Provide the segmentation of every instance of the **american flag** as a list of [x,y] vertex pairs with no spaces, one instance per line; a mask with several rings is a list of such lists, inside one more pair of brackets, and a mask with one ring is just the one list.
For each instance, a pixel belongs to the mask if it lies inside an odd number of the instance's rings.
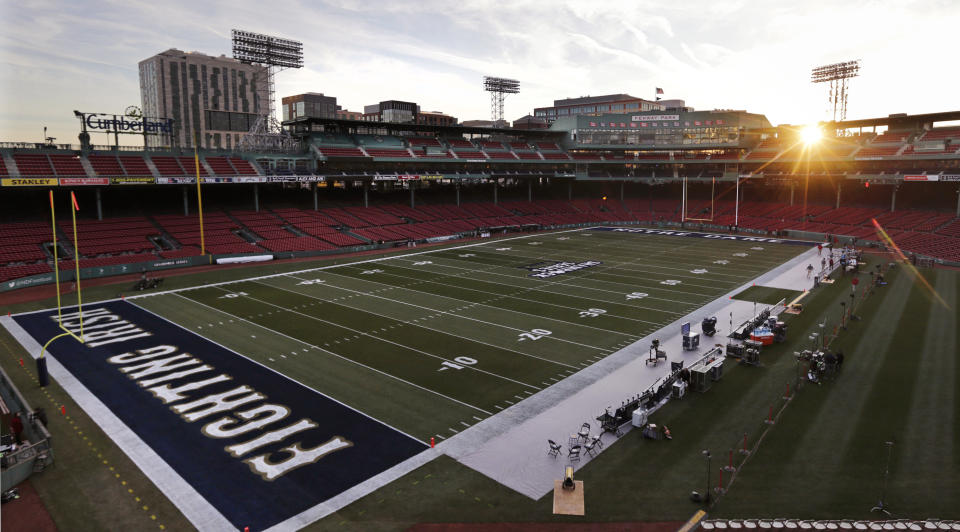
[[664,92],[662,88],[657,87],[656,89],[656,93],[657,95],[661,95],[665,93]]

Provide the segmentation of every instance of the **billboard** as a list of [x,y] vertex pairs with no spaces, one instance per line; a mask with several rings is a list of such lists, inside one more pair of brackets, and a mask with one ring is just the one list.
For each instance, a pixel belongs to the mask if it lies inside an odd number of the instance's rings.
[[110,184],[154,184],[156,180],[152,177],[110,177]]
[[74,186],[97,185],[108,185],[110,182],[109,178],[102,177],[104,178],[59,178],[59,186]]
[[3,178],[0,182],[4,187],[29,186],[57,186],[59,181],[55,178]]

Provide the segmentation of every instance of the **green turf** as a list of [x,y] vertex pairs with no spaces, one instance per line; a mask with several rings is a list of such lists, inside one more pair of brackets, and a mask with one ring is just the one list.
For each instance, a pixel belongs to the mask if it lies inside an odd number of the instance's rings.
[[794,290],[764,286],[752,286],[733,296],[733,299],[755,302],[771,305],[774,305],[783,300],[788,304],[796,298],[801,292]]
[[[713,242],[633,235],[577,237],[573,234],[532,234],[533,246],[516,240],[293,276],[282,276],[133,300],[138,304],[296,378],[422,439],[462,422],[473,423],[478,407],[494,413],[528,386],[543,386],[721,295],[803,249],[778,245],[742,264],[714,265],[718,257],[750,249]],[[708,392],[668,404],[653,420],[671,427],[673,442],[648,442],[632,431],[576,473],[586,484],[586,518],[551,517],[549,496],[534,502],[443,456],[309,527],[318,530],[401,530],[422,521],[596,521],[685,520],[697,507],[686,499],[692,489],[704,490],[706,464],[699,451],[708,448],[714,453],[712,483],[731,448],[747,433],[751,445],[766,431],[762,447],[750,457],[725,496],[710,511],[715,516],[774,516],[867,518],[879,492],[886,440],[895,441],[888,500],[898,516],[960,518],[956,505],[960,456],[957,341],[958,272],[942,270],[926,274],[952,310],[943,308],[903,271],[897,271],[858,311],[862,318],[840,333],[835,345],[848,355],[844,370],[834,381],[795,390],[797,371],[791,352],[808,345],[810,332],[831,331],[851,290],[848,277],[817,290],[804,300],[804,314],[789,317],[788,342],[763,349],[762,367],[728,366],[725,377]],[[61,528],[74,530],[87,514],[95,516],[96,528],[112,528],[104,510],[114,507],[100,499],[100,464],[82,458],[83,453],[59,453],[60,476],[38,475],[34,482]],[[547,258],[604,261],[602,266],[535,282],[522,267]],[[422,353],[448,358],[453,355],[475,357],[477,369],[438,372],[440,360]],[[167,501],[150,499],[169,529],[187,528],[183,518]],[[127,529],[137,529],[145,511],[115,503],[116,519]],[[550,337],[519,342],[519,332],[536,328],[552,330]],[[136,488],[155,498],[158,493],[135,468],[123,474],[148,484]],[[171,288],[224,279],[205,275],[177,280]],[[120,464],[124,456],[102,434],[98,444]],[[705,282],[689,270],[705,267],[724,283]],[[774,427],[762,423],[769,409],[786,406]],[[593,307],[608,311],[596,318],[580,317],[580,312]],[[13,356],[0,358],[8,373],[18,370]],[[684,281],[679,286],[660,285],[665,277]],[[782,398],[789,384],[795,396],[788,404]],[[225,272],[237,280],[249,276],[238,270]],[[493,381],[503,392],[479,390]],[[54,433],[57,442],[70,441],[68,433]],[[405,413],[428,410],[435,419]],[[624,295],[635,291],[649,294],[637,300]],[[275,273],[273,268],[257,268],[257,274]],[[402,398],[404,408],[396,409],[393,398]],[[403,352],[403,365],[392,358]]]
[[[591,232],[587,231],[528,237],[352,265],[135,298],[129,300],[377,418],[425,442],[432,437],[443,440],[582,369],[727,292],[803,250],[798,246],[774,245],[761,252],[752,251],[753,243],[683,239],[665,236]],[[527,266],[548,261],[587,261],[602,261],[598,266],[546,279],[531,278]],[[378,400],[385,391],[405,408],[397,408]],[[602,309],[596,316],[583,314],[591,309]]]

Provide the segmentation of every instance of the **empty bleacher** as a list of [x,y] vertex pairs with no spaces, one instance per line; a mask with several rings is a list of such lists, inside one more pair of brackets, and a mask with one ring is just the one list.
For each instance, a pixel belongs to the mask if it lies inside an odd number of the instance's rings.
[[35,154],[15,153],[13,156],[20,175],[25,176],[37,176],[54,177],[54,171],[46,154]]
[[486,159],[487,157],[485,153],[477,150],[462,149],[458,149],[453,152],[458,159]]
[[367,147],[366,150],[369,155],[373,157],[386,158],[412,158],[411,152],[406,149],[396,149],[374,148]]
[[206,157],[206,162],[216,176],[229,176],[236,175],[237,173],[226,157]]
[[63,154],[50,154],[49,157],[56,175],[62,177],[87,177],[87,173],[78,156]]
[[182,176],[191,175],[181,166],[176,157],[170,156],[163,156],[155,155],[150,157],[160,176]]
[[[84,257],[93,257],[106,254],[139,253],[156,250],[156,246],[147,238],[152,235],[157,235],[161,232],[145,217],[127,217],[125,218],[110,218],[102,221],[92,220],[78,220],[77,224],[78,242],[77,252]],[[72,235],[72,223],[68,220],[62,220],[59,225],[64,234]]]
[[430,137],[415,136],[411,137],[404,137],[411,147],[443,147],[443,146],[436,137]]
[[365,157],[364,153],[358,148],[352,147],[317,146],[317,149],[323,157]]
[[209,175],[202,163],[198,163],[193,157],[178,156],[177,160],[188,175],[196,175],[198,172],[200,176],[205,176]]
[[230,157],[228,160],[235,170],[238,175],[258,175],[259,173],[250,162],[242,158]]
[[142,156],[128,156],[122,155],[117,157],[127,176],[153,176],[153,174]]
[[[224,213],[209,212],[204,214],[204,240],[207,253],[219,254],[241,253],[262,252],[262,248],[248,242],[233,232],[239,225]],[[196,216],[166,215],[159,215],[154,218],[165,230],[183,246],[195,246],[199,248],[202,242]]]
[[123,168],[115,155],[100,155],[92,154],[87,157],[89,162],[97,175],[102,177],[121,176],[126,175]]

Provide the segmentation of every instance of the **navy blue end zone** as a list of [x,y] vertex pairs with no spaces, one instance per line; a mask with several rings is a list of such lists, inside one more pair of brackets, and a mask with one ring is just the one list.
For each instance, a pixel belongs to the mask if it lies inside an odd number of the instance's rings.
[[693,231],[666,229],[640,228],[614,227],[603,226],[590,228],[591,231],[604,231],[625,233],[644,234],[698,238],[756,243],[782,244],[810,246],[818,244],[812,241],[774,238],[759,236],[737,235],[710,233]]
[[[237,528],[266,529],[332,497],[428,448],[425,444],[391,428],[233,352],[125,301],[86,305],[84,315],[102,308],[152,334],[90,348],[71,339],[56,340],[48,352]],[[124,365],[107,362],[110,357],[163,345],[177,346],[176,355],[187,353],[213,370],[164,382],[174,387],[224,374],[232,379],[181,393],[187,397],[166,404],[119,369]],[[339,437],[353,444],[336,450],[310,463],[267,481],[243,461],[266,453],[272,462],[281,462],[291,454],[279,451],[298,442],[302,449],[312,449]],[[231,415],[267,403],[288,407],[288,416],[262,428],[230,438],[213,438],[200,431],[210,422],[229,415],[236,422],[231,428],[246,422]],[[189,422],[184,416],[199,409],[176,414],[171,408],[213,394],[222,393],[245,385],[267,398]],[[235,458],[224,448],[250,441],[270,431],[277,431],[306,418],[317,425]],[[55,310],[14,316],[14,320],[41,345],[61,332],[53,318]],[[142,379],[159,378],[185,368],[154,373]]]

